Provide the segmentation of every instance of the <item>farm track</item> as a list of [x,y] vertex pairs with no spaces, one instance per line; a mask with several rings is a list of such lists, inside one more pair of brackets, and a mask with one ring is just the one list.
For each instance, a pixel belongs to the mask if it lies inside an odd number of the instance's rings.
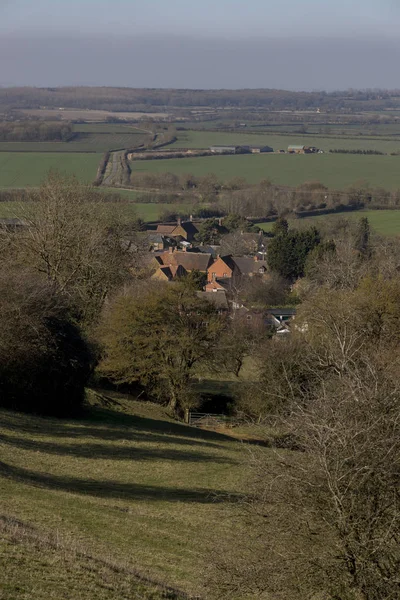
[[[112,152],[111,155],[112,159],[111,164],[111,169],[108,175],[103,179],[103,183],[102,185],[109,187],[113,187],[113,182],[118,172],[118,152]],[[110,160],[106,168],[108,169],[110,162]]]

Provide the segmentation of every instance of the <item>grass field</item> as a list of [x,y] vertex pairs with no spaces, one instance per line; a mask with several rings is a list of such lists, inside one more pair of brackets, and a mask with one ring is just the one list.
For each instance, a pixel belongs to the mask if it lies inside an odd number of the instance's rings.
[[[291,227],[310,225],[316,225],[318,228],[318,224],[325,220],[342,219],[359,219],[362,217],[368,217],[372,229],[382,235],[400,235],[400,210],[365,210],[359,211],[331,214],[327,215],[297,219],[288,219]],[[271,231],[274,223],[260,223],[257,225],[265,231]]]
[[92,133],[138,133],[142,134],[147,132],[140,128],[140,125],[127,124],[119,123],[78,123],[73,125],[73,132]]
[[96,153],[111,150],[130,148],[138,146],[146,140],[146,134],[142,132],[132,130],[131,132],[126,131],[117,133],[91,132],[79,132],[70,142],[0,142],[0,152],[30,152],[34,153],[45,152],[91,152]]
[[14,153],[0,152],[0,188],[18,188],[39,186],[47,174],[50,169],[55,169],[63,173],[70,175],[74,175],[82,182],[92,182],[95,178],[102,154],[66,153]]
[[214,173],[222,180],[226,181],[236,177],[242,177],[252,184],[268,178],[275,184],[296,186],[307,181],[319,181],[331,188],[341,189],[361,181],[368,183],[374,187],[382,187],[388,189],[400,188],[400,157],[382,156],[336,155],[323,154],[314,155],[245,155],[205,157],[131,162],[132,172],[153,172],[157,173],[170,172],[178,174],[189,173],[199,176]]
[[120,400],[116,409],[98,410],[80,421],[47,419],[0,411],[1,479],[0,562],[3,567],[0,582],[0,598],[16,600],[41,599],[102,600],[180,598],[175,595],[163,596],[151,586],[142,585],[142,597],[139,581],[129,574],[137,571],[148,578],[162,581],[191,593],[201,590],[205,567],[217,542],[233,540],[241,531],[237,516],[236,500],[244,490],[243,445],[223,435],[194,429],[171,421],[159,407]]
[[247,133],[232,133],[201,131],[184,131],[178,133],[178,139],[174,144],[169,147],[174,148],[182,147],[193,148],[207,148],[212,145],[268,145],[272,147],[276,150],[282,149],[287,150],[288,146],[292,144],[315,146],[327,152],[331,149],[367,149],[378,150],[387,153],[400,151],[400,138],[386,140],[379,137],[372,139],[365,139],[365,137],[335,137],[334,134],[330,137],[325,135],[303,135],[294,133],[291,135],[278,135],[274,133],[267,134]]

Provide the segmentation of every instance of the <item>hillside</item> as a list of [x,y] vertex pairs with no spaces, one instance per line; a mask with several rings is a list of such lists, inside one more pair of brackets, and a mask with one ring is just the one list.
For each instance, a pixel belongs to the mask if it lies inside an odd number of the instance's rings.
[[201,592],[207,560],[217,539],[228,539],[233,530],[236,502],[243,484],[242,445],[228,437],[207,431],[199,431],[169,420],[160,408],[119,399],[110,401],[108,408],[94,407],[86,417],[78,421],[43,418],[4,411],[0,412],[1,480],[1,500],[0,521],[1,539],[0,562],[3,574],[0,584],[0,598],[18,600],[31,598],[108,599],[139,599],[183,598]]

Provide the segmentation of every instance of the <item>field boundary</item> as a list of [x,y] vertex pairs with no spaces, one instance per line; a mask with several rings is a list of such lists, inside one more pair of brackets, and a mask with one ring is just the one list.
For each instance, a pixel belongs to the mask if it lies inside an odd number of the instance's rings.
[[115,572],[130,575],[136,578],[141,583],[152,585],[168,595],[172,600],[203,600],[199,595],[190,595],[182,590],[168,585],[155,578],[154,579],[143,574],[140,571],[117,562],[105,559],[92,554],[82,546],[78,548],[63,541],[58,531],[54,534],[44,533],[29,523],[26,523],[14,517],[6,515],[0,514],[0,532],[6,532],[16,541],[22,542],[21,539],[27,543],[33,544],[48,548],[70,552],[79,558],[85,558],[101,566],[105,566]]

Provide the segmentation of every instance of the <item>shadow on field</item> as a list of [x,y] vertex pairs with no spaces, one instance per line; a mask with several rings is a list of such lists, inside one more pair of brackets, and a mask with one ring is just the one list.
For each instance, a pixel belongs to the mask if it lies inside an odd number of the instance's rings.
[[[214,454],[210,454],[183,449],[184,450],[168,449],[164,442],[175,443],[175,439],[167,437],[163,439],[164,444],[162,449],[154,448],[147,448],[111,445],[107,445],[96,443],[89,443],[85,440],[78,444],[70,443],[59,443],[39,440],[35,440],[0,434],[0,443],[4,443],[25,450],[37,452],[42,452],[64,456],[71,456],[80,458],[95,459],[118,460],[148,461],[151,460],[174,460],[188,462],[206,462],[236,464],[234,460]],[[141,441],[151,442],[154,441],[151,436],[148,436]],[[135,436],[134,440],[137,441]]]
[[56,419],[35,417],[9,411],[2,412],[1,427],[22,433],[47,435],[57,437],[66,437],[71,438],[90,437],[100,440],[115,441],[122,440],[151,442],[156,443],[168,443],[180,445],[195,445],[219,448],[221,442],[233,442],[232,437],[214,432],[198,429],[179,423],[126,414],[116,410],[92,409],[85,418],[73,421],[64,421]]
[[150,486],[132,483],[124,483],[116,481],[88,480],[69,477],[63,477],[39,473],[18,467],[12,466],[0,461],[0,475],[27,484],[66,492],[106,498],[121,498],[133,500],[181,502],[191,502],[205,504],[230,502],[237,501],[241,496],[237,494],[223,493],[207,489],[185,489]]

